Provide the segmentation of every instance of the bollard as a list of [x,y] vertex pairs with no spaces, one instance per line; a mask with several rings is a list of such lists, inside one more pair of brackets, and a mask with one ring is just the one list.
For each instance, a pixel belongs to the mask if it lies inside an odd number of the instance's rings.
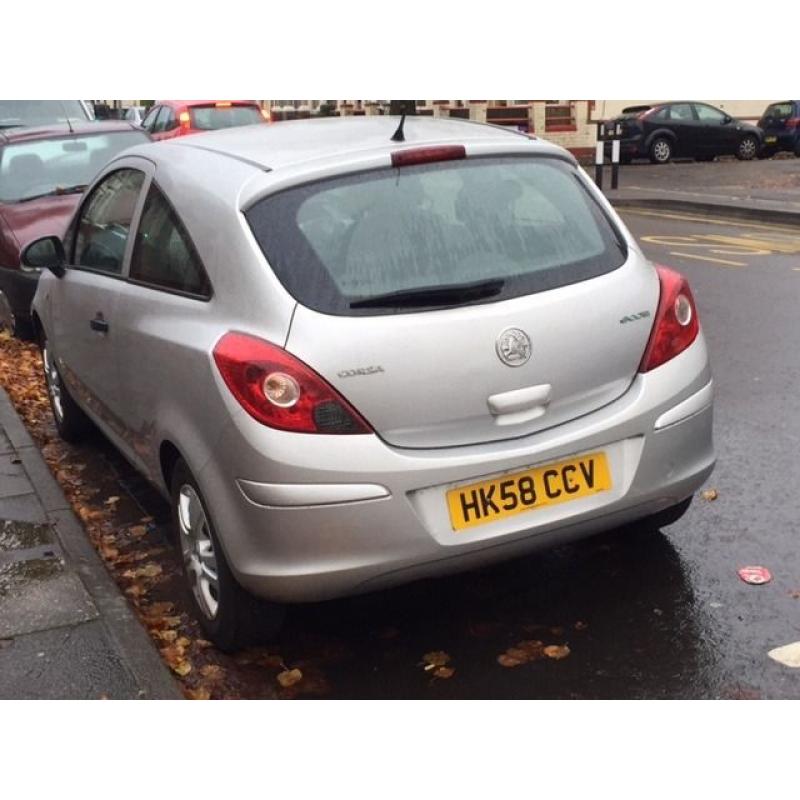
[[596,146],[595,163],[595,181],[598,188],[602,191],[603,175],[604,151],[604,141],[598,139]]
[[598,188],[602,190],[603,178],[603,170],[605,151],[605,141],[611,141],[611,163],[612,167],[611,182],[611,190],[618,189],[619,179],[620,153],[621,149],[620,142],[622,135],[622,127],[620,123],[610,122],[597,122],[597,140],[595,160],[595,181]]

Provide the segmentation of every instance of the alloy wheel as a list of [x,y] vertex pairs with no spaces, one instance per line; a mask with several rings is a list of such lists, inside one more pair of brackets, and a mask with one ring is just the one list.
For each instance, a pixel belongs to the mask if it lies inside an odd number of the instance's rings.
[[195,489],[189,484],[183,484],[179,490],[177,515],[180,533],[180,545],[186,571],[195,598],[203,614],[211,621],[216,617],[219,607],[219,583],[217,563],[208,519],[199,496]]
[[653,149],[654,157],[658,162],[663,163],[668,161],[671,155],[671,149],[669,143],[663,140],[659,140],[654,144]]
[[51,355],[46,342],[42,350],[43,363],[48,393],[50,397],[53,410],[58,422],[63,422],[64,416],[61,381],[56,365]]
[[746,160],[750,160],[755,156],[757,147],[756,146],[756,141],[751,137],[747,137],[741,141],[739,147],[739,152],[741,157]]

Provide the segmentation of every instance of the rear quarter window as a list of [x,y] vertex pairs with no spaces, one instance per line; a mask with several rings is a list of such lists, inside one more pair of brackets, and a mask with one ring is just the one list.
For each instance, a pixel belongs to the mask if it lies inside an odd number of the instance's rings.
[[494,301],[545,290],[594,277],[622,266],[627,255],[622,240],[581,182],[574,167],[554,158],[483,158],[374,171],[311,183],[267,196],[245,213],[266,258],[288,291],[302,304],[325,313],[349,315],[395,313],[409,308],[352,308],[350,304],[388,293],[502,279],[504,288]]

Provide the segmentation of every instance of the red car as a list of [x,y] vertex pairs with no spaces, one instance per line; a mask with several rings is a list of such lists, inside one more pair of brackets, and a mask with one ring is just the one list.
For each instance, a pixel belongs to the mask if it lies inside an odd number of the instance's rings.
[[145,132],[130,123],[118,122],[96,122],[90,123],[22,128],[0,130],[0,325],[21,336],[30,334],[30,309],[40,271],[20,265],[20,252],[34,239],[56,232],[63,234],[84,190],[103,166],[122,151],[150,140]]
[[195,101],[177,100],[157,101],[142,121],[142,126],[156,141],[194,133],[253,124],[267,123],[269,115],[254,101],[222,101],[200,100]]

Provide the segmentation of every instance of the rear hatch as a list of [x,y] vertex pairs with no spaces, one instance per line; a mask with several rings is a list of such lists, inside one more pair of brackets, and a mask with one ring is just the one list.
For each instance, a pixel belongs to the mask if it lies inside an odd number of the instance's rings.
[[621,114],[613,119],[621,124],[623,137],[627,138],[634,135],[641,133],[642,126],[640,121],[642,116],[654,108],[648,105],[626,107]]
[[246,103],[234,101],[217,101],[213,103],[190,106],[189,111],[192,130],[207,131],[256,124],[266,122],[259,106],[254,103]]
[[308,184],[267,197],[246,213],[272,268],[298,301],[286,348],[320,373],[352,403],[386,442],[399,447],[429,448],[465,445],[523,436],[583,416],[617,399],[631,385],[647,342],[659,292],[655,272],[627,250],[622,239],[579,180],[573,166],[553,159],[504,157],[475,159],[383,170]]
[[765,143],[772,144],[776,140],[793,136],[797,124],[797,119],[800,114],[792,101],[771,104],[765,111],[758,123],[759,127],[765,132]]

